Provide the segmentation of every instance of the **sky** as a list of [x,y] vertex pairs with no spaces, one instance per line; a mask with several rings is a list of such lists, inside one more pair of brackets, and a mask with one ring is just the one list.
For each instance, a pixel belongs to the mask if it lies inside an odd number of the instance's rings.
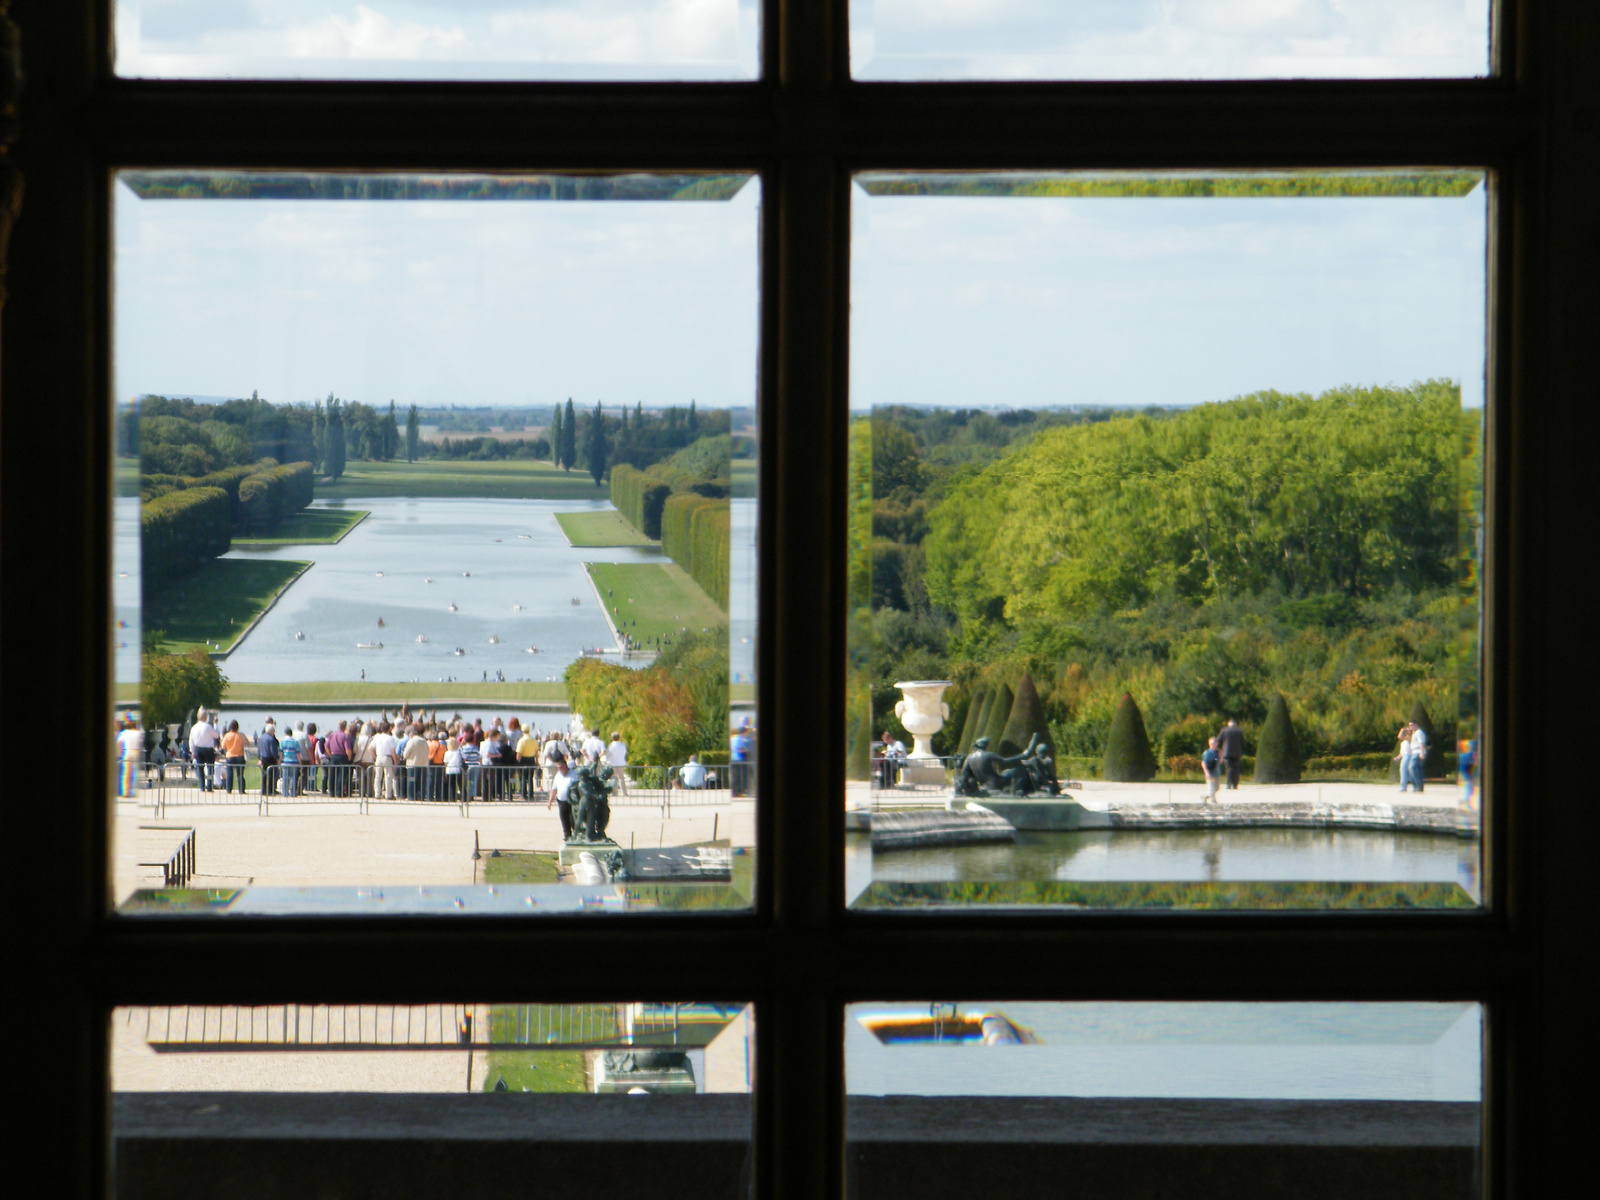
[[[116,0],[117,68],[124,75],[158,77],[749,79],[759,74],[759,0],[264,0]],[[854,0],[850,14],[852,72],[861,79],[1014,78],[1443,77],[1486,74],[1490,0]]]
[[[329,394],[373,404],[540,406],[560,403],[752,405],[757,382],[759,179],[727,201],[241,200],[143,199],[116,185],[116,390],[122,401],[143,394],[264,397],[277,402],[309,402]],[[1460,380],[1466,405],[1483,402],[1487,204],[1482,183],[1464,197],[1071,198],[853,195],[850,405],[935,404],[959,406],[1186,405],[1270,389],[1316,393],[1337,386]]]

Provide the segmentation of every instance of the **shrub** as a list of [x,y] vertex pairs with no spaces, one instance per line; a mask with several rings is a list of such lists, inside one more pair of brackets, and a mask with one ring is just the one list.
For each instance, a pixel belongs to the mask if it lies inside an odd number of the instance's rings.
[[669,497],[663,507],[661,522],[661,549],[691,576],[716,604],[726,612],[728,606],[731,515],[728,499],[715,500],[690,493],[678,493]]
[[1024,672],[1019,682],[1009,716],[1002,735],[1000,752],[1007,755],[1021,754],[1036,734],[1054,759],[1055,749],[1038,693],[1030,673]]
[[143,590],[148,597],[166,584],[189,573],[205,561],[226,552],[230,544],[227,495],[219,488],[186,488],[157,497],[141,505],[141,565]]
[[970,751],[971,744],[975,737],[984,704],[988,697],[988,688],[980,686],[970,698],[957,745],[957,753],[964,755]]
[[1172,776],[1198,776],[1203,775],[1202,763],[1198,757],[1186,754],[1181,754],[1166,758],[1167,771]]
[[1152,779],[1156,772],[1156,764],[1141,712],[1131,694],[1124,692],[1109,730],[1104,761],[1104,776],[1107,780],[1126,782],[1143,782]]
[[1286,700],[1281,693],[1275,692],[1258,741],[1254,779],[1256,783],[1271,784],[1295,783],[1301,779],[1302,763]]
[[1190,715],[1168,725],[1162,737],[1161,748],[1162,759],[1177,756],[1192,756],[1197,760],[1207,747],[1209,739],[1217,733],[1217,723],[1206,716]]
[[990,752],[999,753],[1004,739],[1004,732],[1014,701],[1014,693],[1008,684],[1002,683],[993,696],[981,735],[988,738],[987,746]]
[[182,721],[187,713],[200,705],[211,709],[221,704],[227,681],[216,664],[205,651],[197,647],[184,655],[145,654],[142,661],[141,704],[145,723],[156,727]]

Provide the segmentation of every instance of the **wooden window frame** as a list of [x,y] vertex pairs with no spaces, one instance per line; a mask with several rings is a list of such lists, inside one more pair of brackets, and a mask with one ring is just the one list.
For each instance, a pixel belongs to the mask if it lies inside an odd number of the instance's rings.
[[[1600,15],[1588,0],[1499,0],[1498,74],[1466,81],[857,84],[848,80],[846,0],[764,0],[763,79],[733,84],[206,83],[116,80],[110,72],[110,0],[12,0],[26,55],[26,90],[0,41],[0,233],[9,232],[19,170],[27,190],[9,247],[0,376],[0,679],[14,760],[3,789],[9,944],[4,983],[12,1069],[24,1107],[13,1161],[46,1169],[53,1193],[91,1198],[108,1190],[107,1012],[118,1003],[742,997],[757,1002],[757,1185],[761,1197],[838,1196],[843,1182],[842,1005],[853,1000],[975,996],[1074,999],[1478,999],[1488,1006],[1484,1179],[1490,1196],[1535,1195],[1579,1168],[1594,1105],[1577,1050],[1591,1040],[1583,981],[1596,947],[1584,891],[1585,791],[1567,766],[1585,758],[1586,666],[1592,657],[1586,533],[1600,527],[1589,479],[1600,372],[1600,133]],[[110,173],[121,166],[326,169],[753,170],[762,173],[760,700],[758,903],[749,915],[690,919],[135,921],[108,916],[110,625]],[[1495,173],[1490,331],[1490,563],[1486,679],[1487,906],[1481,913],[864,917],[843,909],[844,575],[850,173],[860,169],[1312,167],[1485,166]]]

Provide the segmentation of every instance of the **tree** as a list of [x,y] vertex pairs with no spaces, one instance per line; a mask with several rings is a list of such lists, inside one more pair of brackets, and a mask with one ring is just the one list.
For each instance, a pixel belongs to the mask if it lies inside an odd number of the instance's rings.
[[552,419],[548,432],[548,439],[551,449],[552,465],[560,467],[561,463],[561,456],[563,429],[562,407],[558,402],[554,407]]
[[1270,704],[1267,718],[1258,738],[1254,779],[1257,783],[1274,784],[1299,782],[1303,765],[1285,697],[1277,691]]
[[325,448],[323,469],[328,478],[336,480],[342,476],[346,464],[347,446],[343,407],[330,391],[326,404]]
[[971,744],[975,737],[984,704],[988,696],[988,688],[980,686],[973,694],[969,701],[965,719],[958,739],[957,752],[964,755],[970,751]]
[[412,404],[408,411],[405,436],[408,462],[414,462],[418,456],[420,435],[420,422],[418,405]]
[[1014,693],[1008,684],[1002,683],[995,693],[985,717],[985,726],[980,735],[988,738],[988,750],[999,754],[1005,729],[1014,701]]
[[381,447],[379,456],[386,461],[393,459],[398,451],[400,443],[400,437],[396,414],[395,401],[391,400],[387,417],[381,427]]
[[326,443],[326,414],[323,403],[319,401],[314,405],[311,424],[312,436],[312,457],[313,469],[319,471],[323,469],[325,463]]
[[596,485],[600,486],[605,475],[609,446],[601,403],[597,401],[593,415],[585,430],[585,457],[589,471]]
[[695,402],[692,398],[691,400],[687,416],[687,429],[691,438],[697,436],[698,432],[698,419]]
[[1143,782],[1152,779],[1156,772],[1156,764],[1141,712],[1130,693],[1124,693],[1116,711],[1109,731],[1103,765],[1104,778],[1110,781],[1129,782]]
[[1041,701],[1031,675],[1025,672],[1019,681],[1011,710],[1001,739],[1000,752],[1007,755],[1021,754],[1036,735],[1053,759],[1055,751]]
[[228,682],[218,666],[204,650],[197,647],[186,654],[144,654],[142,661],[141,703],[146,724],[160,726],[181,721],[190,710],[201,706],[210,708],[220,705]]
[[562,422],[559,461],[563,470],[570,470],[577,462],[576,444],[576,418],[572,399],[568,398]]

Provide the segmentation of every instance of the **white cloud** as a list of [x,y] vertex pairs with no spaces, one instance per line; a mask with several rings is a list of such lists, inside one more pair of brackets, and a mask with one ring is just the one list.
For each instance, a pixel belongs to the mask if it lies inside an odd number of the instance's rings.
[[434,56],[464,47],[468,36],[458,25],[446,28],[411,22],[398,22],[364,5],[356,5],[353,16],[331,15],[307,25],[291,27],[283,35],[289,55],[302,58],[342,58],[407,60]]

